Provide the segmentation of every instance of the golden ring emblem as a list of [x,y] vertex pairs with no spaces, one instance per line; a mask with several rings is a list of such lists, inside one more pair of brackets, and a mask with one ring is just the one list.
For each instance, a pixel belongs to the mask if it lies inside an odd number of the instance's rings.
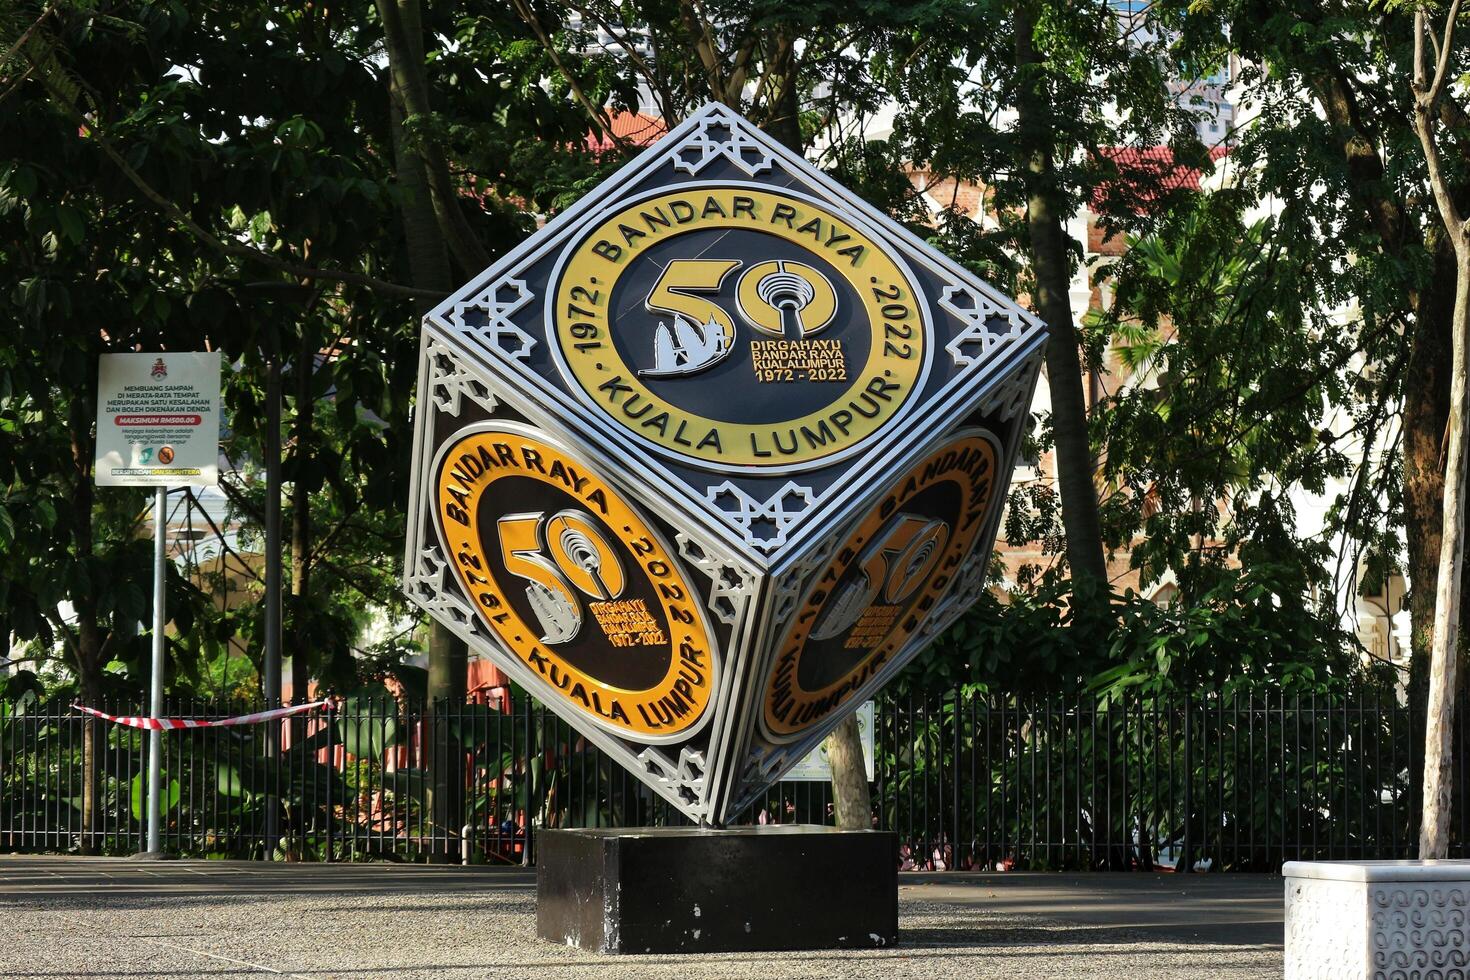
[[813,581],[782,638],[764,690],[762,721],[768,736],[778,741],[793,739],[831,715],[877,677],[940,603],[986,524],[994,503],[999,453],[995,438],[981,429],[968,429],[922,458],[876,502]]
[[661,451],[709,468],[755,470],[820,465],[861,446],[903,412],[927,375],[930,327],[926,304],[907,269],[888,247],[851,221],[806,198],[777,190],[740,185],[694,185],[618,206],[568,250],[548,294],[548,321],[554,357],[576,391],[628,434]]
[[474,608],[476,622],[545,684],[537,697],[558,699],[616,733],[647,742],[685,736],[703,719],[714,692],[716,667],[708,624],[701,602],[662,540],[629,503],[583,461],[529,428],[509,423],[476,424],[444,443],[432,467],[435,523],[447,559]]

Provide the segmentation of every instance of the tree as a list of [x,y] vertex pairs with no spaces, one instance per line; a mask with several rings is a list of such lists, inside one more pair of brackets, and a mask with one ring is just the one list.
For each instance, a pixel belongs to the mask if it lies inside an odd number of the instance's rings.
[[[1360,357],[1392,379],[1381,395],[1403,426],[1402,443],[1369,489],[1354,500],[1356,513],[1342,515],[1360,537],[1399,520],[1405,529],[1416,699],[1422,697],[1436,598],[1428,583],[1436,580],[1441,549],[1443,481],[1442,452],[1450,411],[1451,328],[1458,272],[1455,251],[1436,215],[1414,122],[1413,93],[1398,81],[1412,74],[1412,31],[1404,9],[1356,2],[1268,4],[1245,0],[1194,12],[1194,28],[1184,37],[1182,57],[1217,64],[1233,50],[1243,59],[1238,80],[1253,118],[1231,153],[1231,169],[1251,192],[1274,201],[1279,223],[1293,230],[1292,255],[1317,259],[1320,305],[1354,303],[1378,329],[1363,331]],[[1467,122],[1452,100],[1440,100],[1438,108],[1447,131],[1462,132]],[[1450,167],[1446,175],[1458,194],[1465,185],[1465,175]]]
[[[1302,297],[1318,295],[1316,260],[1295,248],[1294,227],[1273,217],[1248,216],[1257,204],[1251,193],[1229,187],[1176,203],[1155,234],[1128,237],[1126,252],[1111,269],[1114,305],[1088,324],[1088,347],[1109,348],[1123,368],[1100,420],[1107,452],[1103,470],[1108,488],[1107,533],[1115,540],[1131,540],[1130,561],[1145,587],[1171,573],[1185,605],[1220,586],[1236,562],[1273,566],[1295,581],[1290,596],[1316,592],[1321,616],[1336,620],[1330,542],[1300,537],[1294,499],[1298,491],[1321,493],[1329,481],[1351,479],[1358,458],[1348,449],[1355,434],[1376,432],[1388,410],[1381,395],[1393,376],[1361,377],[1355,365],[1364,335],[1384,330],[1383,324],[1346,324]],[[1337,414],[1352,420],[1352,427],[1333,426]]]
[[[18,638],[29,643],[32,662],[61,662],[74,680],[76,696],[89,704],[138,682],[146,671],[146,640],[135,625],[146,620],[152,597],[138,583],[151,559],[138,531],[147,514],[141,491],[94,488],[92,473],[97,357],[106,350],[156,349],[190,328],[177,269],[197,261],[191,249],[169,241],[168,228],[156,216],[117,198],[110,164],[101,158],[89,133],[67,123],[74,103],[91,96],[91,88],[57,52],[76,38],[76,25],[49,7],[24,18],[5,55],[6,97],[43,90],[53,98],[22,98],[0,120],[9,159],[0,167],[0,216],[9,245],[0,260],[8,339],[0,361],[0,598]],[[90,720],[82,726],[86,752],[80,804],[84,851],[93,849],[103,726]],[[124,78],[137,66],[106,32],[95,40],[99,74]],[[168,577],[169,603],[176,622],[187,629],[199,607],[199,594],[175,574]]]
[[[243,370],[226,379],[234,459],[259,458],[260,351],[272,347],[293,350],[298,384],[293,471],[298,575],[292,607],[300,670],[322,648],[345,655],[346,635],[324,643],[323,623],[352,621],[336,598],[342,590],[365,587],[363,572],[325,575],[309,594],[312,564],[334,565],[332,546],[374,544],[379,555],[398,551],[359,511],[397,506],[393,471],[375,455],[405,429],[406,389],[371,380],[384,364],[406,351],[410,373],[415,345],[399,331],[399,352],[376,330],[386,322],[373,296],[416,292],[371,274],[374,262],[392,255],[393,237],[381,233],[388,200],[372,146],[375,117],[361,112],[361,95],[372,88],[366,51],[348,58],[354,35],[312,13],[266,17],[250,4],[223,4],[195,19],[179,7],[52,4],[15,9],[4,40],[5,160],[0,169],[9,248],[0,263],[8,319],[19,327],[2,355],[12,369],[0,393],[0,417],[9,436],[3,453],[5,526],[23,531],[4,542],[3,599],[14,628],[42,656],[66,662],[84,701],[144,688],[147,638],[135,635],[150,598],[134,582],[147,563],[147,543],[137,538],[144,505],[138,492],[91,487],[93,398],[98,354],[111,350],[220,349]],[[168,643],[172,689],[197,675],[198,659],[253,629],[247,617],[212,610],[198,589],[171,573],[169,606],[177,632]],[[368,351],[347,369],[313,372],[318,339],[345,333]],[[329,374],[340,396],[330,446],[312,409]],[[326,483],[328,491],[320,535],[312,542],[308,497]],[[258,511],[258,489],[232,481],[236,503],[247,518]],[[92,826],[97,780],[89,770],[83,788],[84,826]],[[85,728],[87,766],[100,758],[97,723]],[[292,93],[318,94],[315,118],[301,116]],[[397,429],[358,424],[363,401]],[[371,596],[379,604],[398,590]]]
[[[1428,697],[1437,619],[1445,611],[1439,595],[1445,545],[1446,439],[1453,417],[1454,326],[1465,262],[1438,206],[1441,194],[1460,202],[1470,188],[1470,175],[1461,164],[1468,117],[1454,98],[1437,97],[1428,117],[1424,95],[1402,81],[1417,76],[1413,5],[1352,2],[1267,4],[1245,1],[1188,9],[1193,27],[1181,40],[1183,54],[1198,63],[1218,63],[1233,49],[1242,59],[1239,80],[1252,119],[1230,156],[1241,186],[1273,204],[1276,225],[1289,233],[1285,249],[1304,270],[1315,266],[1305,301],[1320,308],[1355,306],[1356,322],[1348,321],[1357,358],[1375,384],[1362,420],[1365,446],[1400,421],[1402,436],[1389,441],[1384,461],[1376,467],[1365,457],[1351,494],[1336,515],[1338,526],[1364,545],[1369,562],[1380,571],[1400,564],[1395,526],[1403,526],[1406,542],[1402,566],[1408,578],[1413,651],[1410,696],[1418,704]],[[1425,125],[1437,126],[1441,148],[1440,173],[1431,176],[1421,133]],[[1461,587],[1458,600],[1461,615],[1467,595]],[[1449,696],[1442,683],[1434,697]]]
[[[899,104],[889,151],[908,162],[932,199],[942,200],[948,189],[971,183],[983,192],[984,224],[972,221],[954,204],[940,218],[937,243],[992,278],[1029,297],[1052,331],[1046,354],[1046,380],[1052,404],[1045,435],[1055,449],[1060,501],[1054,548],[1066,557],[1078,650],[1101,643],[1109,611],[1106,548],[1115,546],[1099,511],[1097,472],[1105,456],[1093,430],[1103,405],[1088,407],[1083,377],[1099,371],[1095,350],[1084,351],[1071,291],[1084,244],[1070,235],[1067,224],[1085,207],[1098,214],[1101,231],[1108,235],[1154,226],[1178,192],[1170,188],[1171,169],[1123,168],[1126,152],[1167,147],[1177,168],[1199,166],[1206,154],[1194,133],[1191,109],[1172,102],[1165,82],[1179,69],[1164,43],[1177,24],[1155,4],[1126,23],[1109,4],[969,4],[946,19],[880,53],[878,70],[890,83]],[[1016,498],[1012,510],[1028,509]]]
[[[377,0],[377,9],[384,31],[389,60],[389,93],[395,167],[403,193],[400,202],[413,284],[447,295],[452,287],[449,259],[451,251],[467,276],[485,265],[485,252],[469,230],[449,177],[447,164],[440,148],[430,140],[413,140],[405,127],[407,118],[427,119],[431,111],[424,73],[423,29],[417,0]],[[428,655],[428,696],[431,707],[444,703],[462,704],[466,696],[467,646],[436,619],[429,624]],[[431,817],[448,837],[458,831],[459,793],[463,780],[460,768],[437,764],[431,773]],[[460,757],[457,749],[448,738],[448,728],[431,716],[429,722],[437,742],[432,757],[439,764]],[[418,313],[426,312],[432,302],[419,303]],[[445,861],[450,854],[435,855]]]
[[1072,263],[1062,221],[1078,207],[1061,182],[1055,157],[1056,148],[1071,157],[1084,149],[1070,144],[1059,125],[1056,97],[1076,79],[1054,70],[1035,40],[1037,13],[1057,14],[1036,3],[1019,3],[1014,11],[1016,148],[1024,198],[1035,306],[1052,333],[1046,348],[1047,385],[1051,394],[1052,420],[1068,563],[1074,582],[1073,594],[1091,605],[1105,596],[1108,578],[1095,482],[1096,467],[1089,434],[1082,368],[1069,293],[1072,277]]
[[[1420,850],[1420,859],[1442,859],[1448,855],[1453,785],[1453,725],[1460,656],[1459,624],[1465,512],[1467,389],[1470,384],[1466,360],[1470,353],[1470,229],[1445,166],[1443,139],[1463,152],[1464,148],[1442,133],[1440,102],[1455,100],[1451,91],[1452,67],[1460,64],[1455,36],[1460,9],[1460,0],[1451,0],[1442,29],[1432,32],[1424,6],[1414,11],[1412,92],[1414,97],[1413,126],[1421,146],[1435,205],[1457,261],[1454,307],[1451,322],[1450,410],[1446,437],[1442,527],[1430,667]],[[1426,39],[1434,44],[1434,64],[1431,71]],[[1456,106],[1450,115],[1464,119],[1465,108]]]

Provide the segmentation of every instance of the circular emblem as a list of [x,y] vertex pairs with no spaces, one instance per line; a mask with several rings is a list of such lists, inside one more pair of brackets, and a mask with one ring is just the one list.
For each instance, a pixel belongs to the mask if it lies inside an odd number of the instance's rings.
[[695,464],[725,470],[799,469],[823,464],[854,450],[904,411],[926,374],[930,352],[927,308],[907,267],[876,236],[803,195],[751,185],[698,184],[621,204],[567,251],[549,289],[547,316],[558,366],[592,405],[645,444]]
[[702,606],[656,532],[585,463],[530,429],[506,422],[473,426],[449,440],[439,451],[432,469],[436,526],[445,552],[484,626],[551,690],[537,696],[559,698],[610,730],[646,742],[686,735],[704,717],[714,686],[712,646]]
[[998,453],[996,441],[981,429],[968,429],[921,460],[885,494],[855,528],[811,586],[782,639],[762,697],[765,734],[777,741],[788,741],[840,709],[889,663],[941,600],[981,532],[994,501]]
[[175,450],[169,445],[164,445],[158,450],[157,457],[159,462],[163,464],[171,463],[175,456]]

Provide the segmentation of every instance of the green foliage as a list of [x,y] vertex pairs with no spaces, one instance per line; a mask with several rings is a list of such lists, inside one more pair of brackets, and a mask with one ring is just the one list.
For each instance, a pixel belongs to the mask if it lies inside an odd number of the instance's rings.
[[1101,649],[1078,648],[1072,628],[1077,605],[1067,585],[1049,577],[1032,590],[1011,591],[1004,599],[989,591],[921,657],[910,664],[894,683],[900,693],[949,690],[1006,692],[1022,695],[1054,691],[1090,691],[1101,697],[1180,694],[1200,689],[1228,693],[1238,687],[1305,693],[1338,689],[1363,675],[1355,645],[1330,612],[1316,607],[1310,587],[1298,566],[1261,560],[1219,569],[1210,588],[1186,601],[1181,593],[1162,605],[1130,592],[1111,595],[1111,617]]
[[[43,667],[76,678],[87,694],[143,689],[148,641],[132,625],[148,619],[144,492],[90,486],[97,355],[108,351],[216,349],[225,353],[225,489],[244,552],[216,536],[217,560],[170,570],[170,690],[238,694],[240,652],[259,664],[262,577],[257,554],[262,520],[266,359],[284,364],[286,528],[302,509],[310,518],[297,571],[303,594],[286,604],[289,648],[326,687],[346,691],[415,650],[398,584],[417,332],[412,306],[393,292],[283,274],[276,263],[356,273],[390,285],[408,280],[379,27],[372,2],[286,11],[238,0],[208,7],[130,2],[21,4],[6,10],[3,44],[35,27],[4,69],[0,143],[0,231],[11,244],[0,257],[0,317],[9,325],[0,354],[0,601],[4,622]],[[512,245],[536,226],[526,207],[558,207],[604,167],[581,143],[588,126],[576,107],[542,89],[550,63],[517,17],[436,8],[429,28],[447,41],[426,63],[439,113],[406,121],[411,141],[438,140],[450,148],[475,233],[495,252]],[[611,97],[610,77],[596,94]]]
[[380,758],[387,746],[397,744],[399,737],[397,705],[383,688],[377,687],[354,692],[344,701],[344,710],[337,713],[335,722],[339,740],[349,754],[365,758]]
[[[1398,564],[1396,452],[1361,468],[1353,444],[1385,431],[1405,383],[1407,298],[1432,272],[1426,250],[1376,245],[1333,129],[1314,109],[1327,79],[1349,76],[1360,86],[1358,109],[1383,136],[1386,184],[1421,217],[1423,170],[1408,129],[1401,11],[1373,17],[1365,4],[1150,3],[1126,40],[1106,3],[722,0],[702,5],[594,0],[581,4],[427,5],[423,69],[433,111],[403,119],[408,147],[442,152],[472,235],[488,255],[506,251],[631,155],[635,146],[593,147],[613,112],[640,107],[673,123],[710,97],[731,102],[966,266],[1014,293],[1034,290],[1024,212],[1028,159],[1043,151],[1056,165],[1046,195],[1063,218],[1089,205],[1130,250],[1110,276],[1117,306],[1078,335],[1091,367],[1121,363],[1132,375],[1092,416],[1093,447],[1103,468],[1105,543],[1129,550],[1140,588],[1172,580],[1180,600],[1161,609],[1132,594],[1117,595],[1104,642],[1080,649],[1062,567],[1021,569],[1006,600],[988,595],[905,680],[922,686],[1079,684],[1099,675],[1109,688],[1263,676],[1308,686],[1352,671],[1330,602],[1328,537],[1300,540],[1291,496],[1355,474],[1354,490],[1329,513],[1383,575]],[[308,517],[287,611],[288,648],[325,690],[346,692],[391,675],[415,698],[423,678],[399,670],[418,623],[398,590],[417,336],[401,207],[409,193],[397,170],[382,28],[373,2],[282,9],[244,0],[203,5],[114,1],[12,4],[0,17],[0,40],[11,54],[0,75],[0,323],[0,604],[6,628],[27,644],[28,681],[78,685],[86,695],[142,691],[148,647],[144,493],[91,486],[92,393],[101,352],[211,348],[226,354],[226,492],[240,547],[198,567],[170,568],[170,690],[249,695],[262,645],[260,543],[267,359],[284,366],[286,522]],[[1248,56],[1240,78],[1258,119],[1231,151],[1233,183],[1207,196],[1169,186],[1169,171],[1121,170],[1116,148],[1169,147],[1178,166],[1206,166],[1189,107],[1170,97],[1167,78],[1200,78],[1228,63],[1232,49]],[[1005,535],[1054,556],[1066,550],[1055,488],[1034,482],[1012,492]],[[1046,96],[1042,116],[1014,126],[1018,92],[1035,82]],[[977,221],[957,193],[961,181],[983,187],[990,221]],[[367,752],[399,737],[363,729],[339,734]],[[1026,459],[1050,449],[1052,419],[1042,418]],[[934,216],[923,195],[949,189],[955,205]],[[219,778],[246,795],[251,776],[239,766]],[[1040,62],[1018,67],[1020,42],[1034,46]]]
[[1232,562],[1246,560],[1294,566],[1303,587],[1329,588],[1324,566],[1330,554],[1323,543],[1299,540],[1288,487],[1321,494],[1329,480],[1349,477],[1354,461],[1346,451],[1352,433],[1328,430],[1329,412],[1355,397],[1349,364],[1359,349],[1356,329],[1311,302],[1323,270],[1293,246],[1290,231],[1271,218],[1246,224],[1240,213],[1249,200],[1236,192],[1206,194],[1169,215],[1156,235],[1133,239],[1115,274],[1116,303],[1107,315],[1094,319],[1087,339],[1100,360],[1109,346],[1129,371],[1099,420],[1106,455],[1108,538],[1114,547],[1130,545],[1130,560],[1145,586],[1173,572],[1187,601],[1211,591]]
[[[130,811],[135,821],[146,822],[145,803],[147,776],[146,772],[140,772],[129,781]],[[166,772],[163,776],[163,792],[160,804],[165,819],[178,806],[180,798],[180,785],[177,779],[169,778]]]

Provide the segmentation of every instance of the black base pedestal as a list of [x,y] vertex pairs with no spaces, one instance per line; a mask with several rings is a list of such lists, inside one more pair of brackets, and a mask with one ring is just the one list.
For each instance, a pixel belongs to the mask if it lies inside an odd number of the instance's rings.
[[673,828],[550,830],[537,834],[537,931],[541,939],[605,953],[663,953],[882,947],[897,939],[897,837],[890,832],[846,831],[817,826],[759,826],[712,830]]

